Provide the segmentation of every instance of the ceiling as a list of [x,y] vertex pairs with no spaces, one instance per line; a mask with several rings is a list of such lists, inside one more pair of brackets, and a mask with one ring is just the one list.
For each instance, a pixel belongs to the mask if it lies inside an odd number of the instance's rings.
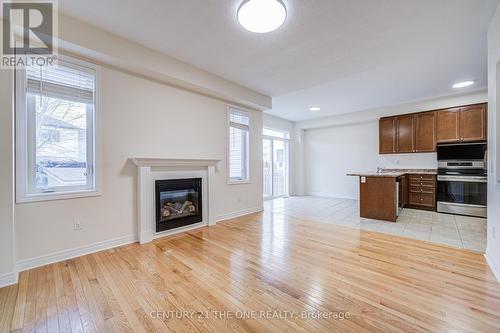
[[[87,22],[188,63],[273,97],[273,109],[266,112],[295,121],[333,115],[456,93],[450,86],[457,81],[471,79],[476,81],[475,85],[460,92],[486,88],[486,30],[499,0],[284,0],[288,9],[287,22],[277,30],[268,34],[255,34],[248,32],[238,25],[235,14],[241,0],[59,0],[59,9],[68,15]],[[309,106],[321,106],[321,112],[309,112]]]

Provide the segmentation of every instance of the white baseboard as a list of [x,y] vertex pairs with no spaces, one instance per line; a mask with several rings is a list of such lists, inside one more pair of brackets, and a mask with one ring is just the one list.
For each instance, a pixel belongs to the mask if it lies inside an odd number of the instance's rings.
[[1,275],[0,276],[0,288],[9,286],[17,283],[18,281],[18,273],[16,272],[13,272]]
[[216,216],[216,222],[218,222],[243,216],[246,215],[263,211],[263,206],[258,206],[260,207],[255,207],[238,211],[229,213],[223,214]]
[[488,249],[484,255],[488,264],[489,264],[490,268],[495,276],[498,282],[500,282],[500,264],[490,255]]
[[30,269],[66,260],[92,253],[116,247],[132,243],[137,242],[137,235],[131,235],[95,243],[90,245],[72,249],[55,252],[54,253],[30,259],[21,260],[16,263],[16,268],[17,272],[21,272]]

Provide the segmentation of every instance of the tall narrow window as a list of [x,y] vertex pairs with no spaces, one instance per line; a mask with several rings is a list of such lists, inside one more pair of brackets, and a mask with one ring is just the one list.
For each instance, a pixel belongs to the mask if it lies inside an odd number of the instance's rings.
[[19,202],[55,198],[66,195],[95,191],[95,147],[96,77],[96,67],[79,61],[62,61],[56,66],[29,66],[16,72],[17,92],[17,149],[18,159],[17,190]]
[[229,108],[229,113],[229,166],[229,183],[248,182],[249,180],[249,130],[250,122],[248,113],[233,108]]

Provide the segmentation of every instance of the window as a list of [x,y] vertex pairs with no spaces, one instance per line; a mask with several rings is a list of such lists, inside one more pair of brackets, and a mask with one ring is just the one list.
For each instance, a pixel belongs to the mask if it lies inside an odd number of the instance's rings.
[[268,128],[264,128],[263,131],[263,135],[269,137],[277,138],[282,139],[289,139],[289,133],[285,131],[277,130]]
[[30,66],[16,71],[17,104],[16,109],[17,133],[16,147],[17,153],[17,201],[22,202],[54,199],[96,194],[95,157],[96,72],[98,67],[79,61],[65,58],[56,66]]
[[249,180],[249,117],[248,113],[232,108],[229,108],[229,155],[228,160],[229,170],[229,183],[235,183],[248,182]]

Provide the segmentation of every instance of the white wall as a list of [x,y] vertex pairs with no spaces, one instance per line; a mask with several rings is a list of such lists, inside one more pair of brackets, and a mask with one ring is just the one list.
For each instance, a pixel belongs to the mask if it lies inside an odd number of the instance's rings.
[[[356,177],[350,177],[345,175],[352,172],[373,171],[378,167],[393,168],[437,168],[436,153],[384,155],[378,155],[378,119],[382,116],[401,114],[483,102],[488,100],[485,92],[441,98],[370,110],[321,119],[294,123],[296,139],[295,153],[296,169],[294,183],[296,196],[300,194],[347,198],[358,198],[358,183]],[[296,136],[302,133],[300,143]]]
[[[262,112],[251,111],[251,184],[227,185],[227,104],[221,101],[195,94],[108,68],[103,68],[101,93],[102,103],[101,113],[103,181],[102,196],[96,197],[23,204],[17,204],[15,208],[16,218],[17,260],[23,260],[126,236],[137,234],[136,179],[136,168],[128,161],[128,157],[211,158],[222,158],[216,173],[215,196],[215,215],[221,218],[230,214],[248,210],[259,210],[262,206]],[[73,231],[73,221],[76,217],[83,223],[83,231]]]
[[500,281],[500,182],[500,141],[500,115],[500,104],[499,100],[500,96],[500,5],[499,5],[489,27],[488,34],[488,84],[489,106],[489,152],[490,170],[488,186],[488,235],[486,255],[492,269],[496,274],[497,279]]
[[286,131],[290,133],[290,139],[294,138],[293,137],[294,123],[288,120],[274,116],[270,115],[271,114],[264,113],[263,117],[263,121],[264,127]]
[[0,73],[0,157],[0,254],[0,288],[4,285],[12,283],[15,279],[14,268],[14,224],[13,195],[14,191],[13,182],[13,116],[12,112],[13,94],[13,71],[2,69]]

